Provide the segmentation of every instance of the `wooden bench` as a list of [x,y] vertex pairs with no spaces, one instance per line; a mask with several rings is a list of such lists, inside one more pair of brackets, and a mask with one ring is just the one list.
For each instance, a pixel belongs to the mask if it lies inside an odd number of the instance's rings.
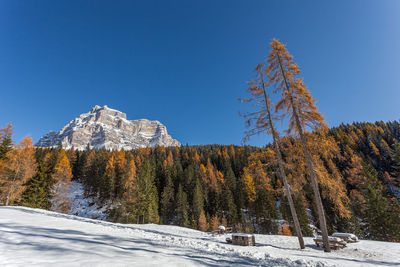
[[340,238],[346,242],[349,243],[354,243],[359,241],[357,236],[353,234],[349,233],[334,233],[333,232],[332,237],[336,237]]
[[253,234],[237,233],[233,233],[232,236],[232,238],[226,238],[226,240],[227,242],[235,245],[248,246],[255,246],[255,237]]
[[[343,240],[341,238],[335,237],[329,237],[329,244],[330,248],[334,250],[339,250],[337,249],[343,248],[347,246],[347,243]],[[317,246],[318,247],[324,247],[323,240],[321,236],[318,236],[318,237],[314,239],[315,243]]]

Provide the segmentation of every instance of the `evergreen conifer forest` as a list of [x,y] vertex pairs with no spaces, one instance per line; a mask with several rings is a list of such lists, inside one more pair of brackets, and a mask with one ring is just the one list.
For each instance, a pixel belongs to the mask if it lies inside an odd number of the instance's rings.
[[[87,149],[83,151],[65,150],[61,148],[35,149],[28,138],[16,147],[11,147],[11,126],[1,130],[1,172],[0,203],[4,205],[8,198],[9,204],[67,212],[72,202],[65,196],[72,179],[83,183],[86,196],[93,196],[100,205],[108,205],[108,220],[123,223],[157,223],[178,225],[206,231],[214,229],[222,222],[239,230],[260,233],[278,233],[277,219],[288,220],[291,233],[295,233],[286,197],[277,174],[278,168],[271,145],[264,147],[214,145],[146,148],[130,151],[114,151]],[[323,138],[329,140],[329,151],[318,142],[313,152],[320,178],[319,185],[329,233],[337,231],[355,233],[361,237],[374,240],[400,241],[400,125],[398,121],[393,122],[359,123],[343,125],[330,129]],[[299,148],[299,140],[284,137],[281,141],[282,155],[286,163],[289,182],[291,186],[296,210],[304,236],[312,235],[309,225],[311,220],[319,227],[313,197],[313,193]],[[307,137],[314,141],[322,138],[318,133],[310,133]],[[20,161],[12,160],[18,155]],[[23,166],[17,163],[24,160]]]

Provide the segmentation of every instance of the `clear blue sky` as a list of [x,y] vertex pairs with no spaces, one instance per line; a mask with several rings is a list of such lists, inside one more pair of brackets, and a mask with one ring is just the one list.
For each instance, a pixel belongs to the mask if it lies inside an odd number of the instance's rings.
[[[79,114],[87,112],[95,105],[106,105],[127,113],[129,119],[146,118],[163,122],[172,136],[183,143],[196,144],[240,144],[244,129],[244,121],[237,113],[246,109],[236,98],[245,96],[246,82],[252,78],[252,69],[269,53],[268,44],[275,37],[285,42],[302,70],[305,81],[330,126],[356,121],[400,120],[400,1],[375,0],[313,1],[210,1],[148,1],[26,1],[0,0],[0,127],[11,121],[14,126],[14,137],[17,142],[25,135],[31,135],[35,142],[49,130],[58,130]],[[251,145],[264,145],[268,137],[262,136],[251,140]]]

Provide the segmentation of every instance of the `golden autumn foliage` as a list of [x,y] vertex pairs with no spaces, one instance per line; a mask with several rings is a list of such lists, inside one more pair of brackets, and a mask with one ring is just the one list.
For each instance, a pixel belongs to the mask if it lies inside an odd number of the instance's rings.
[[7,152],[5,162],[0,163],[0,183],[1,200],[7,205],[13,202],[18,200],[25,188],[24,184],[31,178],[35,175],[37,170],[37,166],[34,154],[35,154],[34,148],[30,137],[25,137],[20,143],[19,145],[13,148]]
[[115,156],[115,162],[116,166],[120,171],[125,169],[126,162],[125,151],[123,150],[121,150],[117,152]]
[[220,184],[221,184],[225,183],[224,176],[221,171],[215,170],[214,169],[213,165],[211,162],[210,158],[208,158],[206,167],[202,164],[200,164],[200,170],[202,181],[210,188],[217,192],[220,192]]
[[285,112],[289,117],[289,123],[288,132],[295,131],[297,134],[299,130],[296,126],[296,112],[302,126],[302,127],[321,128],[327,129],[324,117],[320,114],[310,93],[303,81],[303,78],[299,78],[300,70],[298,66],[294,61],[292,55],[290,55],[284,44],[280,43],[277,39],[273,39],[270,45],[271,47],[271,51],[267,59],[268,65],[267,71],[268,77],[268,84],[273,87],[275,92],[281,95],[281,99],[276,106],[276,110],[285,110]]
[[[256,108],[255,112],[251,112],[244,115],[247,120],[247,125],[249,129],[246,133],[244,140],[245,142],[250,136],[264,132],[265,132],[273,137],[273,144],[274,152],[270,151],[269,159],[274,162],[278,163],[279,176],[283,183],[285,195],[286,195],[298,237],[300,248],[304,249],[305,247],[299,220],[295,208],[290,188],[285,171],[285,164],[282,158],[280,146],[280,135],[275,126],[275,121],[279,119],[279,115],[276,111],[272,113],[271,109],[274,104],[270,101],[269,91],[267,92],[270,86],[270,81],[267,81],[269,71],[271,70],[265,68],[265,64],[259,63],[256,67],[255,71],[256,75],[255,79],[248,83],[249,85],[248,91],[251,96],[250,100],[245,97],[244,102],[252,102]],[[263,168],[264,167],[261,161],[266,159],[261,155],[256,155],[260,153],[255,153],[252,159],[250,155],[250,168],[253,164],[253,172],[256,177],[256,187],[262,187],[270,191],[272,188],[266,173]],[[254,156],[259,157],[258,161]]]
[[112,177],[114,173],[116,164],[115,152],[114,154],[113,152],[107,162],[105,170],[105,173],[106,177]]
[[[314,165],[314,169],[317,175],[318,182],[321,188],[321,194],[323,198],[328,199],[333,203],[335,209],[341,217],[349,218],[351,213],[348,207],[349,201],[346,188],[343,182],[343,178],[341,174],[333,160],[341,157],[339,148],[333,137],[327,137],[327,135],[306,133],[307,142]],[[308,181],[309,177],[304,154],[300,140],[289,141],[288,139],[285,139],[285,150],[287,165],[290,170],[289,180],[294,192],[301,192],[302,188]]]
[[212,224],[212,229],[213,231],[218,230],[218,228],[220,225],[221,224],[219,219],[217,215],[214,215],[212,218],[211,222]]
[[124,185],[124,192],[127,193],[131,192],[134,189],[135,185],[137,168],[134,160],[131,160],[128,165],[128,169]]
[[70,163],[66,154],[65,150],[61,150],[59,154],[59,159],[54,172],[52,176],[54,183],[51,190],[52,194],[52,210],[57,212],[66,213],[70,212],[72,201],[69,197],[69,190],[72,183],[72,177],[73,177],[71,168]]
[[244,189],[247,195],[247,198],[249,202],[254,202],[256,199],[256,190],[254,182],[254,178],[250,175],[252,174],[245,173],[242,178],[243,180],[244,185]]
[[256,151],[249,156],[249,162],[248,166],[244,168],[244,174],[252,175],[254,183],[256,188],[261,188],[266,189],[270,191],[273,190],[271,184],[271,180],[269,177],[267,169],[272,165],[274,165],[277,163],[276,160],[275,153],[272,149],[268,148],[260,151]]
[[292,233],[289,228],[286,222],[285,221],[281,229],[282,235],[288,236],[292,236]]
[[204,211],[201,211],[198,221],[198,224],[199,230],[204,232],[208,231],[209,227],[209,225],[207,221],[206,217],[204,213]]
[[198,163],[200,162],[200,158],[198,153],[197,152],[196,150],[193,157],[193,162]]

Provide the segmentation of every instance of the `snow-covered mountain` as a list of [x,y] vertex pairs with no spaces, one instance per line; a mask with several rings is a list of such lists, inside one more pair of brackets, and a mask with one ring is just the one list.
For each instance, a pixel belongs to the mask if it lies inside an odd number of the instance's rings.
[[158,146],[180,146],[180,143],[169,135],[165,126],[158,121],[151,121],[146,119],[132,120],[127,120],[126,114],[106,106],[101,107],[96,105],[90,112],[81,115],[70,122],[62,129],[58,133],[51,131],[42,137],[36,144],[37,147],[55,147],[61,142],[63,148],[67,149],[74,148],[80,150],[85,149],[88,145],[92,148],[105,148],[111,150],[118,150],[122,149],[129,150],[138,148]]

